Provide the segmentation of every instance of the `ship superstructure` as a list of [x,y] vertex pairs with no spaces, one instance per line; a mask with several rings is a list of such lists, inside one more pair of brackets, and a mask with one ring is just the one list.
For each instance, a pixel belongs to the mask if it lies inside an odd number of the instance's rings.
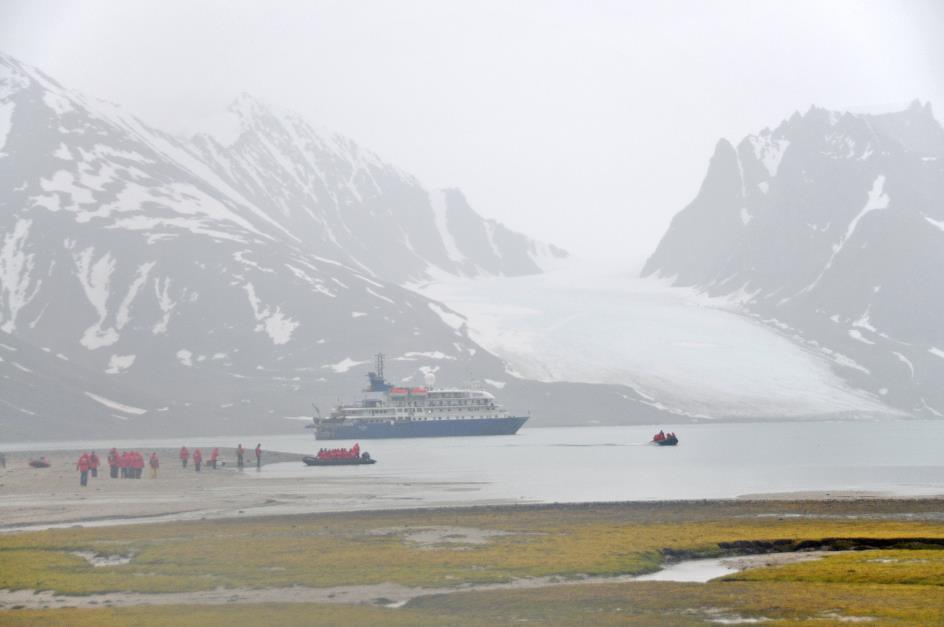
[[426,387],[403,387],[390,385],[384,378],[384,355],[377,354],[375,371],[368,373],[369,385],[364,391],[361,401],[348,405],[340,405],[332,411],[328,418],[314,418],[315,436],[318,440],[341,439],[469,436],[478,435],[514,435],[529,417],[511,415],[498,403],[492,393],[481,389],[436,387],[434,378],[428,374]]

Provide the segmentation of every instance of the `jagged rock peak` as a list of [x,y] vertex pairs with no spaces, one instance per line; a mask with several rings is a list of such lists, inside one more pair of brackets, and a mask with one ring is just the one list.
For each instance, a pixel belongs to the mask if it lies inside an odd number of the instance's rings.
[[[903,110],[883,114],[838,112],[814,106],[776,127],[745,138],[738,145],[734,166],[725,142],[718,143],[703,184],[694,200],[678,213],[644,268],[644,273],[670,278],[675,285],[693,286],[715,296],[729,298],[783,331],[809,342],[811,347],[826,354],[850,382],[905,410],[944,416],[944,331],[938,322],[944,315],[944,208],[944,128],[931,114],[931,105],[916,101]],[[732,185],[739,174],[741,186]]]

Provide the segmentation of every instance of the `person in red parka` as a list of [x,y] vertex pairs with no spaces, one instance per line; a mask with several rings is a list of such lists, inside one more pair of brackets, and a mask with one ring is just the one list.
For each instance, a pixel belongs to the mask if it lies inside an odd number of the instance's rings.
[[128,451],[123,451],[119,457],[120,477],[123,479],[127,479],[129,476],[130,461]]
[[80,457],[75,468],[80,472],[80,485],[84,487],[87,486],[90,459],[88,453],[83,453]]
[[91,474],[91,478],[97,478],[98,474],[98,469],[100,465],[100,461],[96,453],[92,451],[89,458],[89,467]]
[[140,452],[136,451],[132,454],[134,455],[135,479],[141,479],[143,474],[143,470],[145,465],[144,457]]
[[158,469],[160,465],[156,452],[152,452],[149,459],[149,464],[151,471],[150,475],[152,479],[157,479]]
[[261,443],[257,443],[257,447],[255,447],[255,453],[257,471],[261,469],[261,453],[262,455]]
[[198,448],[193,451],[193,456],[192,454],[195,470],[196,472],[200,472],[201,468],[202,456],[202,450]]
[[110,469],[110,478],[118,478],[119,462],[117,450],[113,447],[109,452],[107,459]]
[[190,454],[186,446],[182,446],[180,450],[179,456],[182,463],[182,468],[186,468]]
[[209,466],[216,470],[217,464],[219,453],[219,448],[215,448],[212,450],[209,461]]

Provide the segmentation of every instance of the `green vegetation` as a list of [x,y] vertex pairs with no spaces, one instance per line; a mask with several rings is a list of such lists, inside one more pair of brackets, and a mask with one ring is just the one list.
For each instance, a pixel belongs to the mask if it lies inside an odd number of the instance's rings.
[[944,593],[944,550],[904,550],[849,552],[829,556],[825,559],[741,572],[727,577],[728,580],[749,581],[788,581],[822,583],[900,584],[943,587],[939,590]]
[[[226,624],[234,616],[269,625],[307,623],[456,624],[503,623],[521,619],[548,623],[652,621],[657,617],[680,624],[703,621],[714,613],[781,620],[808,619],[826,624],[841,616],[865,616],[923,624],[944,623],[944,551],[918,539],[944,540],[944,523],[894,517],[894,511],[932,512],[944,509],[942,501],[870,502],[867,514],[858,503],[713,503],[537,507],[362,513],[55,530],[0,536],[0,588],[56,591],[67,595],[119,591],[160,593],[234,588],[319,587],[389,583],[423,587],[448,587],[469,583],[505,582],[528,577],[635,574],[657,569],[666,551],[720,554],[719,543],[836,538],[899,538],[894,549],[836,554],[821,560],[748,571],[708,584],[643,583],[568,585],[539,589],[457,593],[416,599],[403,608],[310,604],[109,608],[82,610],[18,610],[0,613],[0,624],[93,624]],[[129,564],[96,568],[72,551],[93,551],[103,555],[134,555]]]

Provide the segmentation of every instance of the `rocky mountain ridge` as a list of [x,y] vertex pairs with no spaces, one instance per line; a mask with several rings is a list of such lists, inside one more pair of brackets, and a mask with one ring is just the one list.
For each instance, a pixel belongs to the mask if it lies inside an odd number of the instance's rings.
[[944,267],[944,129],[934,116],[930,104],[915,102],[904,111],[880,115],[841,113],[814,108],[734,144],[719,140],[699,193],[676,217],[642,272],[667,278],[675,285],[694,286],[711,295],[732,298],[765,323],[831,358],[835,367],[849,382],[909,414],[944,415],[944,289],[940,268]]
[[[313,401],[325,408],[356,393],[376,351],[388,354],[388,372],[395,381],[420,382],[427,373],[436,373],[444,383],[486,379],[512,410],[533,411],[546,423],[574,421],[572,398],[584,398],[588,386],[529,382],[509,375],[503,362],[470,340],[457,313],[400,285],[442,274],[461,276],[526,274],[566,256],[565,251],[526,238],[476,214],[457,190],[427,191],[412,177],[341,136],[321,134],[295,114],[280,113],[252,99],[241,97],[230,111],[237,125],[225,144],[211,134],[184,140],[149,126],[113,105],[89,99],[9,56],[0,56],[0,430],[7,439],[269,432],[296,429],[311,415]],[[623,415],[637,403],[631,390],[597,387],[602,414]],[[635,415],[643,419],[654,412],[643,406]]]

